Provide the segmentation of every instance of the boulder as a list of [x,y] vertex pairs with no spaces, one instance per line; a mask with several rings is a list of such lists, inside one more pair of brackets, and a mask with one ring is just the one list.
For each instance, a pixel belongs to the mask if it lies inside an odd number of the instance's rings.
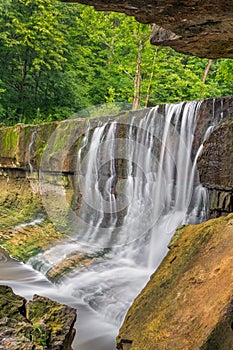
[[117,339],[117,349],[122,350],[130,349],[135,350],[195,350],[199,349],[206,350],[228,350],[233,348],[233,261],[233,213],[226,216],[197,225],[191,225],[178,229],[169,246],[169,252],[158,269],[151,277],[149,282],[134,302],[127,314]]
[[73,327],[76,319],[76,310],[67,306],[58,303],[46,298],[39,296],[34,296],[32,301],[27,302],[24,298],[14,294],[11,288],[6,286],[0,286],[0,350],[41,350],[45,349],[62,350],[72,350],[71,346],[75,333],[75,331]]

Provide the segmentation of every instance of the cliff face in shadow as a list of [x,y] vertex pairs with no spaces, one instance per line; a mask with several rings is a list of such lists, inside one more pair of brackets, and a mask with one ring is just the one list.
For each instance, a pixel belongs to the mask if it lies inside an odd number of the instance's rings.
[[233,9],[231,3],[220,0],[208,0],[204,1],[190,0],[181,1],[169,0],[158,0],[160,1],[147,0],[143,1],[139,0],[93,0],[60,0],[64,2],[78,2],[89,5],[94,6],[97,10],[122,12],[133,16],[140,22],[153,24],[151,42],[156,45],[165,46],[169,46],[180,52],[197,56],[210,58],[229,57],[233,57],[233,28],[232,23]]
[[233,138],[233,120],[229,120],[216,127],[204,144],[204,148],[199,160],[198,165],[201,183],[209,189],[210,212],[211,216],[216,217],[233,211]]

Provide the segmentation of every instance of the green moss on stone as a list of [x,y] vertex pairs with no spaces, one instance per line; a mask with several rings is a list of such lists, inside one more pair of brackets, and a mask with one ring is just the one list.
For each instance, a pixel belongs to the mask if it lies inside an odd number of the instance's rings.
[[17,131],[16,127],[9,127],[1,130],[1,154],[2,157],[16,157],[17,150],[17,146],[19,135]]

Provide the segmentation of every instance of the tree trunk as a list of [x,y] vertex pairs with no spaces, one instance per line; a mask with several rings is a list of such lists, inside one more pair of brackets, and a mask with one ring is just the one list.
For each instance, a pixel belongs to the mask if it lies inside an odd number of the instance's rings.
[[203,74],[202,79],[202,81],[205,85],[207,77],[208,74],[213,60],[211,59],[209,59]]
[[138,53],[137,64],[136,73],[134,81],[134,93],[132,105],[132,110],[137,110],[139,106],[140,102],[140,94],[141,76],[141,69],[142,55],[142,51],[143,45],[141,40],[140,40],[138,49]]
[[154,55],[151,71],[149,83],[147,90],[146,98],[144,107],[147,108],[150,96],[150,94],[151,86],[154,74],[155,64],[158,52],[158,48],[156,48]]

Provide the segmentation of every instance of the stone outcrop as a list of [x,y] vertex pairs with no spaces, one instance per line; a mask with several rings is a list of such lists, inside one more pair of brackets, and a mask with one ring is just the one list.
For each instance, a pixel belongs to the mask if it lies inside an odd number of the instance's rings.
[[133,16],[140,22],[154,24],[151,37],[151,42],[156,45],[169,46],[182,53],[194,55],[201,57],[213,58],[226,57],[233,57],[233,27],[232,23],[233,11],[233,7],[231,1],[225,2],[221,0],[207,0],[205,1],[191,0],[178,1],[174,0],[158,0],[160,1],[147,0],[143,1],[139,0],[73,0],[60,0],[64,2],[78,2],[89,5],[94,6],[97,10],[122,12]]
[[91,268],[91,266],[95,264],[96,262],[100,262],[104,260],[104,256],[106,255],[104,251],[102,251],[94,253],[90,252],[91,253],[86,253],[82,251],[73,251],[73,252],[69,254],[57,264],[52,267],[46,274],[46,277],[53,282],[61,281],[62,278],[67,274],[75,269]]
[[13,127],[0,127],[0,168],[18,169],[25,170],[29,170],[29,162],[34,166],[39,166],[39,162],[48,139],[52,133],[56,129],[57,123],[53,122],[51,123],[46,123],[39,126],[32,125],[18,124]]
[[0,286],[0,350],[41,350],[45,349],[62,350],[72,350],[71,346],[75,333],[75,331],[73,327],[76,319],[76,310],[43,297],[35,295],[32,301],[27,302],[24,298],[14,294],[10,288],[5,286]]
[[[35,170],[41,169],[41,163],[43,159],[43,170],[45,171],[53,169],[54,172],[59,171],[67,173],[71,173],[75,171],[77,150],[80,146],[87,126],[88,120],[84,118],[77,118],[58,122],[54,122],[37,125],[18,124],[13,127],[0,127],[0,169],[13,169],[31,172]],[[92,119],[92,129],[96,126],[99,120]]]
[[135,350],[194,350],[198,349],[207,350],[228,350],[233,348],[233,281],[232,277],[233,271],[233,213],[228,216],[214,219],[196,226],[192,225],[178,229],[169,246],[169,252],[158,269],[152,276],[147,285],[136,299],[127,314],[117,340],[117,349],[122,350],[130,349]]
[[233,134],[233,120],[228,120],[215,128],[204,144],[203,151],[198,161],[198,165],[201,183],[208,188],[210,197],[210,210],[212,216],[217,216],[233,211]]
[[204,145],[204,149],[201,156],[199,160],[200,174],[200,178],[202,183],[206,186],[210,188],[215,188],[216,186],[220,189],[232,190],[233,186],[233,174],[232,170],[233,158],[233,120],[229,120],[223,123],[219,126],[215,128],[211,135],[206,141]]

